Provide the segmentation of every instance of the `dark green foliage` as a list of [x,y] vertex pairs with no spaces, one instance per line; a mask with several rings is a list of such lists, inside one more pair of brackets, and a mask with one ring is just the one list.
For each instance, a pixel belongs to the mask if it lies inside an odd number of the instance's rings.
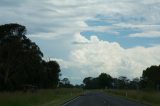
[[143,71],[143,73],[141,83],[143,88],[155,89],[159,89],[160,87],[160,65],[158,66],[152,66]]
[[113,78],[109,75],[105,73],[101,73],[97,78],[88,77],[84,78],[83,82],[84,84],[84,88],[89,89],[102,89],[106,88],[119,89],[134,89],[138,90],[140,89],[144,90],[142,89],[155,90],[160,90],[160,65],[158,66],[152,66],[143,71],[143,74],[141,78],[139,79],[140,78],[135,78],[131,80],[130,80],[126,77],[125,76],[121,76],[118,78]]
[[99,87],[99,83],[97,79],[98,78],[86,77],[83,81],[84,85],[85,83],[85,88],[88,89],[98,89]]
[[132,89],[137,89],[137,91],[140,87],[140,79],[138,78],[134,78],[133,80],[129,82],[129,88]]
[[97,78],[87,77],[83,80],[84,85],[85,83],[85,88],[88,89],[96,89],[103,88],[101,89],[107,88],[111,88],[112,86],[112,77],[109,75],[105,73],[101,73]]
[[53,88],[57,87],[59,80],[60,67],[58,63],[56,61],[52,61],[46,62],[44,60],[43,64],[44,68],[41,78],[42,81],[40,82],[43,82],[41,86],[45,88]]
[[121,89],[127,89],[129,84],[129,79],[128,78],[124,76],[120,76],[118,79],[118,88]]
[[32,85],[40,87],[44,87],[42,83],[50,83],[50,86],[56,85],[58,81],[58,78],[60,70],[59,64],[54,61],[48,62],[43,61],[42,59],[43,55],[38,46],[33,42],[25,36],[26,32],[26,27],[18,24],[6,24],[0,26],[0,90],[15,90],[22,89],[24,85]]
[[101,87],[102,88],[107,88],[105,87],[110,88],[111,87],[112,81],[112,77],[109,75],[105,73],[101,73],[98,78],[100,88]]
[[68,78],[63,78],[59,83],[59,87],[62,88],[72,88],[75,87],[71,84],[70,83],[70,82]]

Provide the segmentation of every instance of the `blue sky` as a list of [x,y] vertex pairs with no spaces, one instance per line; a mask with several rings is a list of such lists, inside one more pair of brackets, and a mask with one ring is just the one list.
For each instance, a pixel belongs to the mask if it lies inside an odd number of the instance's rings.
[[0,0],[0,24],[13,23],[18,23],[26,26],[28,32],[27,35],[30,39],[38,44],[44,54],[44,60],[49,58],[58,61],[61,67],[62,78],[67,77],[70,79],[73,84],[79,83],[78,84],[82,83],[83,78],[88,76],[95,77],[104,72],[109,74],[114,77],[118,77],[122,75],[131,78],[140,77],[144,69],[152,65],[159,65],[160,63],[160,17],[160,0],[91,0],[62,0],[22,0]]
[[100,32],[88,31],[84,31],[80,33],[87,38],[88,38],[93,35],[96,35],[100,38],[98,39],[106,40],[110,42],[118,42],[121,46],[125,48],[129,48],[137,46],[141,46],[148,47],[152,46],[153,44],[155,45],[160,43],[160,38],[142,38],[144,37],[140,38],[128,37],[129,34],[131,34],[139,32],[139,31],[132,29],[124,29],[120,30],[117,31],[119,31],[119,35],[120,35],[122,36],[118,36],[113,34],[109,32]]
[[[117,28],[110,31],[99,32],[97,31],[98,32],[91,30],[93,31],[82,31],[81,34],[86,37],[88,38],[93,35],[96,35],[100,38],[98,39],[106,40],[112,42],[118,42],[122,47],[127,48],[138,46],[142,46],[149,47],[153,45],[151,44],[159,44],[160,42],[160,37],[157,38],[153,37],[148,38],[146,37],[139,37],[141,38],[133,37],[128,37],[128,35],[136,33],[141,33],[142,31],[140,29],[136,28]],[[116,21],[104,21],[105,19],[109,19],[111,20],[110,17],[105,16],[101,15],[98,15],[96,16],[97,20],[87,20],[86,22],[88,26],[115,26],[113,25],[119,22],[128,22],[133,21],[140,22],[137,24],[143,23],[145,21],[145,17],[138,16],[130,17],[121,17],[118,22]],[[114,31],[118,33],[118,35],[114,33],[111,32]],[[155,25],[159,25],[158,23]],[[119,35],[121,36],[118,36]]]

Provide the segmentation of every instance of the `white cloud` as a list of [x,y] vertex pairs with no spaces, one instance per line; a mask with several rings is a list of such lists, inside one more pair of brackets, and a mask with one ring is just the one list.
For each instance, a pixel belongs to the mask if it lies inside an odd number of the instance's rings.
[[34,35],[26,35],[30,38],[38,38],[42,39],[51,40],[55,39],[59,36],[54,33],[38,33]]
[[150,31],[146,32],[138,33],[130,34],[129,37],[141,37],[152,38],[156,38],[160,37],[160,31]]
[[79,33],[76,33],[74,36],[74,42],[77,43],[88,43],[90,41],[87,39]]
[[[75,0],[48,0],[44,1],[34,0],[23,0],[23,2],[15,0],[10,1],[8,0],[6,1],[2,0],[0,3],[4,5],[0,7],[0,16],[1,18],[0,23],[2,24],[10,22],[17,22],[19,23],[27,26],[29,33],[29,34],[36,35],[39,33],[48,33],[50,38],[57,36],[62,36],[66,35],[72,37],[76,32],[80,32],[85,30],[94,31],[105,32],[109,31],[114,30],[113,32],[122,26],[118,23],[123,23],[123,27],[125,25],[133,26],[135,24],[142,24],[138,27],[129,27],[132,28],[137,28],[143,30],[145,26],[146,27],[145,31],[151,30],[153,29],[160,30],[159,26],[160,22],[158,19],[160,16],[160,12],[159,14],[160,8],[160,2],[155,0],[140,0],[142,1],[134,0],[123,0],[119,1],[115,0],[87,0],[83,1]],[[96,15],[108,16],[102,21],[110,21],[114,23],[113,25],[100,27],[95,27],[86,25],[85,21],[91,19],[98,19],[94,17],[98,16]],[[46,37],[40,36],[42,40],[43,38],[46,39]],[[52,36],[50,36],[50,32],[51,33],[55,34]],[[147,25],[151,25],[150,26],[149,29]]]
[[[62,68],[67,70],[67,72],[71,71],[72,73],[76,73],[74,77],[79,77],[92,76],[96,76],[102,72],[106,72],[114,76],[122,75],[126,75],[129,77],[141,76],[142,70],[151,65],[155,65],[160,63],[160,56],[159,58],[160,50],[160,46],[156,45],[152,47],[147,48],[141,47],[136,47],[128,49],[123,48],[116,42],[110,42],[99,39],[96,35],[92,36],[88,39],[80,34],[82,31],[101,32],[107,32],[114,33],[120,37],[119,29],[124,29],[128,28],[133,29],[137,29],[143,33],[134,33],[129,37],[159,37],[160,23],[160,7],[160,0],[22,0],[0,0],[0,18],[1,16],[0,24],[11,23],[16,22],[26,26],[28,30],[28,36],[38,42],[41,49],[46,51],[44,55],[50,57],[56,54],[61,54],[62,59],[55,59],[60,62]],[[88,20],[100,20],[106,22],[111,22],[111,24],[104,26],[90,26],[85,23]],[[68,53],[63,58],[63,54]],[[74,41],[76,45],[72,43]],[[58,51],[58,53],[54,52]]]
[[[125,49],[115,42],[111,42],[100,40],[95,36],[91,36],[91,38],[87,40],[88,43],[84,45],[79,44],[70,54],[70,58],[71,59],[67,60],[60,61],[60,65],[61,63],[64,70],[73,70],[78,74],[73,77],[81,78],[82,76],[81,81],[85,76],[90,76],[94,77],[99,75],[100,73],[104,72],[109,74],[113,76],[113,77],[117,77],[122,75],[126,76],[130,78],[136,77],[140,77],[142,75],[142,71],[146,68],[152,65],[159,65],[160,63],[160,56],[159,58],[160,50],[160,45],[157,45],[153,47],[147,47],[149,48],[141,47],[136,47],[128,49]],[[83,35],[82,37],[84,40],[84,42],[86,42],[86,38],[84,39]],[[74,82],[74,80],[71,81]]]

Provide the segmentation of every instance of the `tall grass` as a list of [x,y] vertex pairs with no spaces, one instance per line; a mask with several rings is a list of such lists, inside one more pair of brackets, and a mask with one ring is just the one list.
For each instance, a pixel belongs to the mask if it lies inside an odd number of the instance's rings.
[[0,106],[58,106],[65,102],[66,101],[77,96],[78,95],[79,95],[83,92],[82,89],[57,89],[53,90],[49,89],[51,90],[40,90],[34,93],[28,92],[27,93],[21,92],[13,92],[15,93],[6,92],[0,93]]
[[160,92],[154,91],[147,91],[133,90],[106,90],[107,93],[111,94],[116,95],[127,98],[127,99],[131,99],[142,103],[148,104],[152,106],[160,106]]

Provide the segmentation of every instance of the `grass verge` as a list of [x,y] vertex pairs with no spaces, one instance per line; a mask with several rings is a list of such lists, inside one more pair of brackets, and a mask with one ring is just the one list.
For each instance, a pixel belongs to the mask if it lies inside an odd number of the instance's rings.
[[64,89],[60,88],[62,89],[56,89],[44,90],[40,90],[35,93],[27,92],[28,93],[19,92],[9,93],[11,92],[6,92],[0,93],[0,106],[59,106],[65,102],[81,94],[82,94],[83,90],[81,89]]
[[152,91],[145,91],[131,90],[105,90],[105,92],[109,94],[118,96],[128,99],[139,102],[150,105],[151,106],[160,106],[160,92]]

